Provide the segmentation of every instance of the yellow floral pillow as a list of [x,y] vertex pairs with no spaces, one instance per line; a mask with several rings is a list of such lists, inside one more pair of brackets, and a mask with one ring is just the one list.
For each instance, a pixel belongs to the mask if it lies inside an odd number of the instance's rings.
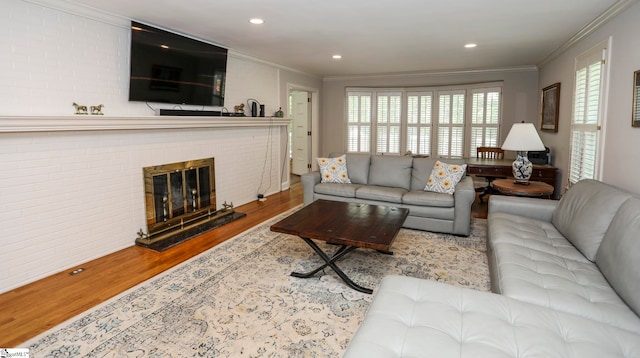
[[466,172],[466,164],[459,165],[455,164],[449,164],[437,161],[434,166],[426,184],[425,191],[429,191],[441,193],[453,194],[455,191],[455,187],[459,181],[463,178]]
[[348,176],[346,162],[346,155],[342,155],[342,156],[334,158],[318,158],[317,161],[320,169],[321,175],[321,183],[343,183],[347,184],[351,182]]

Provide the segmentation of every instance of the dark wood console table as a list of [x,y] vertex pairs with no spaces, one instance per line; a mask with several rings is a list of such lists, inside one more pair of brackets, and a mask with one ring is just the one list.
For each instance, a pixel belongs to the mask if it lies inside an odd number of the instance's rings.
[[[467,168],[467,174],[474,175],[493,176],[497,178],[510,178],[513,176],[512,171],[512,167],[513,159],[486,159],[466,158]],[[550,165],[540,165],[534,164],[531,179],[532,180],[543,182],[548,184],[554,187],[554,191],[552,197],[554,199],[559,199],[560,194],[557,184],[558,168]]]

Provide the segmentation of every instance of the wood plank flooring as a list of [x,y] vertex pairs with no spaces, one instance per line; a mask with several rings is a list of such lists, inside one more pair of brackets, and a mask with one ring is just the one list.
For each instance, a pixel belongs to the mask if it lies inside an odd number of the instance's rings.
[[[21,343],[65,321],[178,264],[254,226],[302,203],[302,185],[297,181],[290,189],[268,197],[266,202],[255,201],[241,206],[235,209],[248,215],[247,216],[173,247],[163,252],[156,252],[136,245],[78,266],[86,270],[81,273],[73,276],[68,273],[75,268],[51,276],[0,295],[0,348],[19,347]],[[486,203],[478,206],[478,199],[472,208],[472,216],[477,217],[486,217]]]

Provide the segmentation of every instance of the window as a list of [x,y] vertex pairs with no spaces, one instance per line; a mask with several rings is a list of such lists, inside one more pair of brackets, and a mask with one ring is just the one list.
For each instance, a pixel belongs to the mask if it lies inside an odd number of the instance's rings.
[[438,93],[437,153],[437,157],[463,157],[465,113],[465,91],[445,91]]
[[409,92],[407,96],[407,138],[406,149],[414,154],[430,156],[431,154],[432,101],[433,92]]
[[378,153],[400,154],[400,143],[401,135],[400,131],[401,125],[401,93],[379,93],[377,97],[376,130],[377,134],[376,147]]
[[477,148],[482,146],[495,147],[499,145],[498,141],[499,133],[499,127],[501,115],[500,98],[501,92],[500,88],[490,88],[486,89],[478,89],[472,90],[472,99],[470,145],[469,157],[475,157]]
[[349,152],[370,152],[371,136],[371,93],[364,93],[354,92],[348,94],[347,102],[348,142],[347,148]]
[[378,89],[347,88],[347,147],[349,152],[370,152],[399,155],[409,151],[415,155],[421,155],[448,158],[475,157],[477,146],[497,146],[499,141],[499,127],[501,120],[501,83],[495,83],[430,88],[394,89],[390,88]]
[[601,106],[603,94],[603,85],[606,72],[606,43],[576,58],[576,62],[573,107],[570,132],[569,186],[583,179],[596,179],[598,175],[597,171],[599,138],[599,131],[603,122]]

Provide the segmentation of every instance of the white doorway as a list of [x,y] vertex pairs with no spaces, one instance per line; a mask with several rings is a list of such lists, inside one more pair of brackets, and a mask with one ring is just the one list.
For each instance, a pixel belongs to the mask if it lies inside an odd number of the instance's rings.
[[312,114],[312,93],[305,90],[290,88],[289,93],[289,107],[291,118],[291,125],[290,134],[291,132],[290,144],[291,174],[300,175],[307,173],[311,170],[311,157],[312,151],[311,146],[312,130],[311,132]]

